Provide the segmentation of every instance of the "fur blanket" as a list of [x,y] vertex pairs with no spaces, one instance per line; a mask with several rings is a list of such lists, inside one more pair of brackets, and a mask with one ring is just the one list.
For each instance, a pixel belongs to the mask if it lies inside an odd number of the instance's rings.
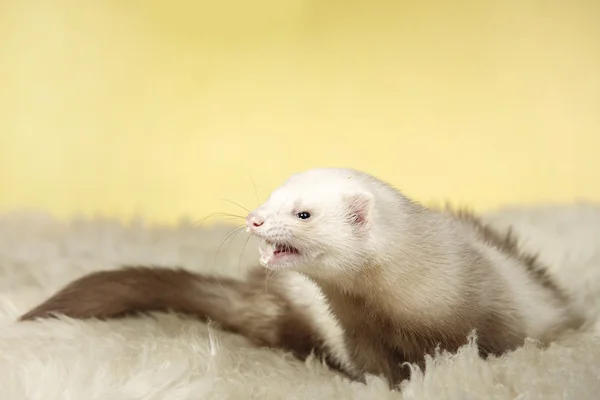
[[204,228],[184,222],[173,228],[145,225],[142,220],[124,224],[110,220],[73,220],[67,223],[39,214],[8,214],[0,217],[0,398],[5,400],[34,399],[120,400],[139,399],[455,399],[567,399],[580,400],[600,398],[600,302],[600,207],[579,204],[570,206],[509,209],[487,215],[485,219],[500,227],[514,226],[523,247],[540,254],[540,258],[590,312],[589,329],[571,334],[543,351],[530,343],[507,355],[487,361],[479,359],[473,345],[464,346],[456,355],[440,354],[429,360],[426,375],[417,371],[402,393],[389,391],[384,381],[373,377],[366,385],[346,381],[314,360],[302,363],[276,350],[254,348],[241,337],[225,333],[192,319],[165,314],[105,322],[62,319],[23,323],[14,322],[19,315],[45,299],[69,281],[93,270],[115,268],[127,263],[181,266],[193,270],[238,276],[257,259],[256,244],[241,234],[220,246],[231,226]]

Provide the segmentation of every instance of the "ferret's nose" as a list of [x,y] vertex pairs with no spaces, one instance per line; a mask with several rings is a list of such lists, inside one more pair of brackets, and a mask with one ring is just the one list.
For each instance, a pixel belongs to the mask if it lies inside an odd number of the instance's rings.
[[264,218],[262,218],[254,213],[250,213],[247,217],[246,219],[246,223],[248,228],[255,228],[259,227],[264,224]]

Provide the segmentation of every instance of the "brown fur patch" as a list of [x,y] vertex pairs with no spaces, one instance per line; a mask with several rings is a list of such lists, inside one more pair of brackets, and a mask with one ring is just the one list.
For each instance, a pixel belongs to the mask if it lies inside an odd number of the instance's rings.
[[561,303],[565,304],[569,302],[570,298],[566,293],[548,273],[547,268],[538,261],[538,255],[528,254],[519,248],[518,240],[510,226],[505,233],[499,232],[490,226],[483,223],[482,220],[473,213],[464,209],[457,209],[447,205],[446,211],[458,219],[470,223],[476,230],[485,242],[495,247],[500,251],[520,261],[527,268],[528,274],[543,286],[551,291]]

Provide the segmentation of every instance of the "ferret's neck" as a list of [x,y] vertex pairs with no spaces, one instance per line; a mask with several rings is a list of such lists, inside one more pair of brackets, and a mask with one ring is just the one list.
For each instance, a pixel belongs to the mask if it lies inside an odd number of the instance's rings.
[[348,304],[354,303],[356,299],[362,299],[361,302],[365,302],[370,304],[374,307],[378,307],[382,303],[381,299],[385,298],[387,303],[389,299],[399,294],[390,287],[399,278],[393,271],[389,271],[384,267],[369,265],[360,270],[349,273],[339,273],[329,276],[325,276],[321,274],[308,272],[303,274],[318,285],[326,296],[333,302],[337,301]]

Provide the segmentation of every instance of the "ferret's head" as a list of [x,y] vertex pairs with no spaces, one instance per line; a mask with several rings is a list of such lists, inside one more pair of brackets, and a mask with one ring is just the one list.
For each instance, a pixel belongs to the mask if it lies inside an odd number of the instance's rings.
[[376,198],[366,183],[370,178],[357,171],[346,169],[315,169],[293,175],[281,186],[271,193],[267,201],[248,215],[246,219],[247,232],[261,239],[260,252],[262,266],[271,269],[291,269],[302,270],[320,268],[332,271],[350,266],[359,266],[369,258],[369,245],[374,222]]

